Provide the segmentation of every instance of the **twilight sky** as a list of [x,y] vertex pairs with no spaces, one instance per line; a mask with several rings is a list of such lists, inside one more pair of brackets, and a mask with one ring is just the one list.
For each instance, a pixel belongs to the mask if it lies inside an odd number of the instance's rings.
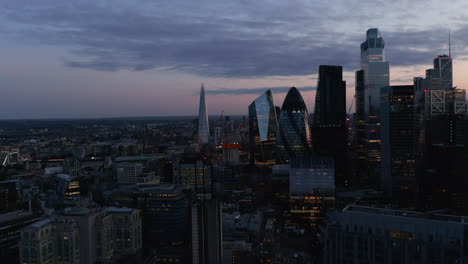
[[347,86],[348,105],[354,95],[354,72],[359,66],[359,44],[364,41],[366,29],[378,26],[386,43],[386,60],[390,62],[391,84],[411,84],[414,76],[422,76],[436,55],[448,53],[448,28],[452,30],[452,55],[454,59],[454,84],[460,88],[468,88],[468,0],[437,1],[425,0],[287,0],[197,0],[0,0],[0,92],[0,119],[21,118],[46,118],[193,115],[198,111],[198,94],[201,81],[205,83],[209,115],[218,115],[225,109],[225,115],[246,114],[248,105],[267,88],[273,88],[276,105],[281,105],[288,87],[299,87],[311,113],[313,111],[317,72],[319,64],[342,65]]

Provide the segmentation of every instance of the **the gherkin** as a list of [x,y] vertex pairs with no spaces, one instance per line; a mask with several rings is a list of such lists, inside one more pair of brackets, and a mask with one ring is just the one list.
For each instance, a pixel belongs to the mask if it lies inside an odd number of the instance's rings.
[[284,101],[279,118],[277,148],[279,161],[282,163],[288,163],[291,158],[306,156],[312,154],[311,134],[310,130],[308,110],[299,91],[296,87],[292,87],[289,91]]

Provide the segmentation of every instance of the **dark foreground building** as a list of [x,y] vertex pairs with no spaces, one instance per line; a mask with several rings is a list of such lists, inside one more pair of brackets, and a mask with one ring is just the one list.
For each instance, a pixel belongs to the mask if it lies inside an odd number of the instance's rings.
[[468,223],[465,217],[435,214],[430,214],[408,211],[369,207],[354,206],[350,205],[342,211],[329,215],[329,221],[322,233],[322,243],[324,248],[323,263],[329,264],[351,263],[349,264],[367,263],[371,264],[410,263],[420,264],[427,263],[465,263],[468,259],[467,241],[468,237]]
[[312,128],[312,137],[315,154],[321,156],[329,156],[334,158],[336,183],[339,187],[349,185],[350,177],[347,161],[347,137],[346,114],[346,83],[343,79],[342,66],[319,65],[319,77],[315,102],[314,122]]

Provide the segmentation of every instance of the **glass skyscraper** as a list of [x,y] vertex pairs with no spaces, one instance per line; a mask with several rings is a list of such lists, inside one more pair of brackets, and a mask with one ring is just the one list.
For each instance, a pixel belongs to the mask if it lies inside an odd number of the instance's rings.
[[364,113],[366,122],[365,127],[365,154],[370,170],[371,175],[379,175],[381,157],[380,148],[381,141],[380,136],[380,89],[389,86],[389,63],[385,61],[384,48],[385,44],[377,28],[372,28],[367,31],[367,36],[366,41],[361,44],[361,68],[364,72]]
[[273,165],[276,161],[276,146],[275,146],[277,138],[277,117],[273,99],[272,91],[270,89],[252,102],[249,107],[249,126],[250,158],[251,164],[262,165]]
[[346,125],[346,83],[343,79],[342,66],[319,65],[319,77],[315,102],[314,121],[314,127],[341,127]]
[[307,109],[303,99],[299,91],[296,87],[292,87],[289,91],[283,103],[279,119],[277,147],[279,161],[282,163],[288,163],[291,158],[307,156],[312,153],[311,135],[309,123],[309,117]]
[[198,142],[200,146],[201,146],[205,145],[209,143],[209,126],[207,110],[205,100],[205,93],[204,84],[202,84],[200,94],[199,114],[198,121]]
[[342,66],[319,65],[319,77],[315,102],[314,122],[311,130],[314,149],[316,155],[333,157],[335,162],[336,167],[335,172],[337,185],[341,187],[348,185],[349,179],[346,158],[347,146],[346,105],[346,83],[343,79]]
[[414,85],[403,85],[401,86],[389,86],[381,89],[381,124],[382,154],[381,177],[385,193],[389,196],[401,206],[407,208],[415,205],[416,199],[417,185],[415,165],[415,116]]

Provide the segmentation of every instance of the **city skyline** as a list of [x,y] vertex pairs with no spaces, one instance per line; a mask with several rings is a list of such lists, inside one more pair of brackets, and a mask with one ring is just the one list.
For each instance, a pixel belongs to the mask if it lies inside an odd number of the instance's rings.
[[[391,85],[411,84],[413,77],[423,76],[435,56],[448,53],[448,29],[452,30],[452,54],[454,58],[454,85],[463,88],[468,85],[468,78],[462,74],[468,66],[464,53],[468,42],[465,37],[468,26],[463,20],[466,3],[455,1],[449,6],[431,2],[424,16],[415,14],[421,2],[398,1],[381,5],[361,3],[345,5],[345,1],[338,1],[333,5],[299,0],[289,4],[264,1],[253,3],[242,2],[226,4],[206,0],[202,4],[188,3],[127,3],[123,1],[82,1],[71,3],[53,0],[46,0],[38,3],[23,1],[0,1],[0,19],[3,25],[0,29],[4,34],[0,47],[7,51],[0,65],[0,86],[4,88],[0,101],[1,119],[118,117],[123,116],[170,116],[197,115],[198,85],[204,81],[207,91],[207,103],[211,114],[246,115],[248,104],[264,91],[273,88],[276,102],[282,102],[286,94],[286,87],[307,87],[306,91],[301,90],[308,109],[314,110],[316,74],[319,65],[343,65],[344,79],[347,83],[347,103],[349,108],[354,92],[354,71],[359,68],[359,44],[368,28],[378,27],[386,42],[386,57],[390,64]],[[118,23],[123,17],[130,18],[131,23]],[[360,5],[366,5],[366,9],[360,9]],[[234,94],[236,103],[231,103]],[[436,15],[437,19],[427,19]]]

